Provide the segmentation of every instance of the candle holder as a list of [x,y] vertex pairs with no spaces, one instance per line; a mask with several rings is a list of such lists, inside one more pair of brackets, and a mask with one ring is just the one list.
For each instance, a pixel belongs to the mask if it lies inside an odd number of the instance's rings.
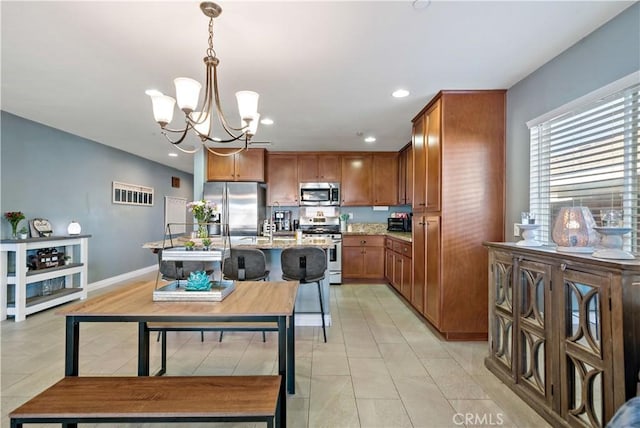
[[608,259],[631,260],[636,258],[632,254],[622,249],[623,245],[623,235],[630,232],[633,228],[623,227],[594,227],[595,230],[602,236],[601,241],[602,248],[598,248],[592,255],[594,257]]
[[521,232],[523,240],[517,242],[516,245],[520,246],[533,247],[538,247],[543,245],[541,243],[535,239],[535,230],[542,226],[539,224],[517,224]]

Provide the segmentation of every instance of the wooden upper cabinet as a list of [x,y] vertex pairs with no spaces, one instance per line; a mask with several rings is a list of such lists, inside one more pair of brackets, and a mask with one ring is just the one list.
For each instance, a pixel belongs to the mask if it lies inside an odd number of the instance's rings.
[[269,153],[267,157],[267,205],[271,206],[277,203],[281,206],[297,206],[299,203],[298,190],[298,157],[295,153],[291,154],[273,154]]
[[373,198],[372,183],[372,171],[373,158],[371,154],[359,154],[355,155],[343,155],[341,159],[341,204],[344,206],[368,206],[372,205]]
[[303,155],[298,155],[298,180],[301,182],[340,182],[341,176],[341,169],[340,156],[331,154],[305,154]]
[[399,168],[398,159],[398,153],[373,153],[373,180],[372,184],[373,190],[373,205],[393,205],[397,204],[398,196],[398,182],[399,178],[398,173]]
[[410,143],[400,151],[398,158],[398,191],[397,204],[404,205],[410,205],[413,198],[413,150]]
[[[265,182],[264,163],[264,149],[248,149],[235,154],[224,156],[216,155],[210,152],[207,153],[207,181],[252,181]],[[238,149],[222,149],[215,149],[220,153],[225,154],[232,153]]]
[[426,194],[425,207],[427,211],[440,211],[441,171],[441,101],[437,100],[434,104],[426,113],[428,118],[426,125],[425,140],[426,166]]
[[415,210],[424,210],[426,206],[426,158],[425,135],[425,127],[427,120],[427,115],[421,115],[413,122],[412,138],[413,160],[413,187],[412,208]]

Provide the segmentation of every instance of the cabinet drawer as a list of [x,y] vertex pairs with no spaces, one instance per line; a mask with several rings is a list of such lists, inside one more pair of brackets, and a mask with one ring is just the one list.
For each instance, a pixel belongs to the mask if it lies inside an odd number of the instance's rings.
[[350,247],[366,246],[369,247],[385,247],[385,236],[367,235],[353,235],[351,236],[343,236],[343,246]]
[[385,247],[389,249],[393,249],[393,247],[394,241],[392,239],[388,238],[386,238],[385,241]]
[[408,243],[401,243],[401,247],[399,252],[403,255],[408,257],[411,258],[412,254],[412,245]]

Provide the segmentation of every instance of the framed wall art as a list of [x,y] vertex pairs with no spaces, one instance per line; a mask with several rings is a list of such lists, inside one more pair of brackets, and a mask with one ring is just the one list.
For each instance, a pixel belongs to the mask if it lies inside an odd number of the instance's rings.
[[112,186],[112,202],[116,204],[143,205],[141,206],[153,206],[154,200],[154,189],[150,187],[113,181]]

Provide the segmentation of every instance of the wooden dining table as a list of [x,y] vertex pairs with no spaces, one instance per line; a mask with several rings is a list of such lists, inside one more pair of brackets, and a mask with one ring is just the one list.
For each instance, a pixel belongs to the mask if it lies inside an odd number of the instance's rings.
[[295,341],[294,308],[299,285],[297,281],[237,281],[235,290],[220,302],[166,301],[158,302],[151,299],[156,283],[152,282],[124,287],[109,292],[63,308],[56,313],[66,316],[65,339],[65,376],[79,376],[79,356],[80,324],[84,322],[138,322],[138,376],[148,376],[150,368],[149,353],[150,339],[147,324],[152,322],[201,323],[247,322],[254,323],[278,324],[278,373],[283,379],[280,390],[278,424],[286,427],[286,393],[295,393]]

